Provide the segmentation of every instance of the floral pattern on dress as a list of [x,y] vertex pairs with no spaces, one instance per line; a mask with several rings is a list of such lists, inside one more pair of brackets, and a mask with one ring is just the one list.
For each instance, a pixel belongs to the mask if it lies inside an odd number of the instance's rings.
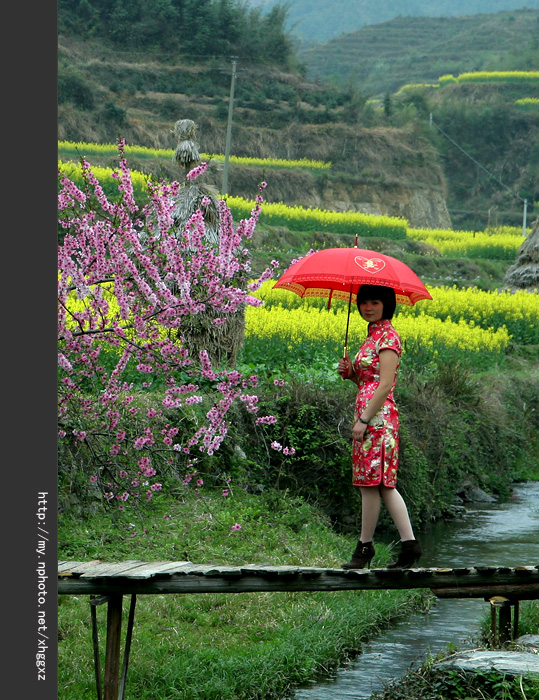
[[[360,442],[353,440],[352,458],[353,486],[375,486],[381,484],[388,487],[395,487],[398,468],[399,434],[399,416],[393,393],[397,376],[396,370],[393,385],[387,398],[379,412],[374,416],[366,430],[364,440]],[[384,349],[393,349],[400,359],[402,349],[400,337],[389,320],[383,319],[369,324],[367,337],[361,346],[353,361],[354,369],[359,380],[355,406],[355,417],[360,416],[372,397],[379,384],[379,373],[380,369],[379,352]]]

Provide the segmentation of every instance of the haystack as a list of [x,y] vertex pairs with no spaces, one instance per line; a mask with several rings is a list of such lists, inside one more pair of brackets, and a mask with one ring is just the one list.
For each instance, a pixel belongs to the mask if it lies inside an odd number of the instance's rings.
[[502,290],[518,291],[523,290],[534,292],[539,292],[539,219],[537,219],[534,224],[530,233],[526,238],[520,247],[517,253],[517,259],[513,265],[507,270],[504,280]]
[[[218,191],[213,187],[204,183],[203,175],[192,181],[186,179],[187,173],[201,164],[199,145],[195,139],[197,130],[196,123],[188,119],[182,119],[175,122],[174,133],[178,140],[173,159],[183,172],[183,185],[178,194],[173,215],[176,225],[183,228],[194,212],[199,208],[203,210],[206,229],[206,238],[213,244],[219,245],[219,228]],[[202,208],[201,203],[205,196],[211,202]]]
[[[182,229],[197,209],[202,209],[204,216],[206,242],[218,248],[220,241],[220,227],[218,193],[216,189],[203,182],[204,174],[192,181],[185,178],[188,172],[201,164],[199,145],[196,140],[197,126],[192,120],[182,119],[175,122],[174,131],[178,141],[173,158],[183,172],[183,182],[177,197],[173,215],[176,225]],[[202,349],[208,350],[211,361],[216,365],[235,366],[238,352],[244,341],[245,320],[244,309],[228,315],[226,323],[217,326],[214,321],[224,315],[208,307],[204,313],[189,317],[182,324],[180,334],[183,338],[183,343],[190,355],[197,356]],[[205,197],[211,201],[203,207],[201,203]],[[243,285],[237,280],[229,280],[239,286]]]

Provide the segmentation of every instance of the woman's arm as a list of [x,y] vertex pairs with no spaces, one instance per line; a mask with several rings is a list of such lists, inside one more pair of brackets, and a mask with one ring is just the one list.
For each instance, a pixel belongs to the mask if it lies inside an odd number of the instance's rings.
[[[374,417],[382,407],[390,392],[393,385],[399,360],[398,354],[393,350],[388,348],[380,351],[379,355],[380,367],[380,379],[379,384],[369,402],[362,412],[361,416],[357,416],[354,421],[353,430],[353,437],[357,440],[362,440],[367,427],[367,423]],[[361,417],[366,423],[359,421]]]

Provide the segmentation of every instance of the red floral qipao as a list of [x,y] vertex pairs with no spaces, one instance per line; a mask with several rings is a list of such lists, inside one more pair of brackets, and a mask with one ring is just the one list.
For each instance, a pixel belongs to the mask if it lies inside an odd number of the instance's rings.
[[[392,388],[383,406],[370,422],[362,442],[353,441],[352,461],[353,465],[353,486],[375,486],[381,483],[388,487],[395,487],[398,467],[399,429],[399,417],[393,394],[397,373]],[[369,324],[367,337],[353,361],[354,369],[359,379],[358,390],[355,405],[355,417],[359,416],[372,397],[379,383],[379,352],[384,349],[393,349],[400,358],[402,349],[400,337],[389,320],[383,319]]]

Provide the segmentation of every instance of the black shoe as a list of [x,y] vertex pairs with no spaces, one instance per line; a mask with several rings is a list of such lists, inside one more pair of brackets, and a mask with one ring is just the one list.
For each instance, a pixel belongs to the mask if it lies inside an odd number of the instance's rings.
[[421,546],[417,540],[401,541],[401,550],[396,561],[388,565],[387,568],[391,569],[398,568],[411,568],[414,564],[418,563],[422,553]]
[[369,567],[371,561],[375,554],[375,550],[372,542],[363,543],[359,541],[350,561],[343,564],[341,568],[346,569],[362,569],[366,566]]

